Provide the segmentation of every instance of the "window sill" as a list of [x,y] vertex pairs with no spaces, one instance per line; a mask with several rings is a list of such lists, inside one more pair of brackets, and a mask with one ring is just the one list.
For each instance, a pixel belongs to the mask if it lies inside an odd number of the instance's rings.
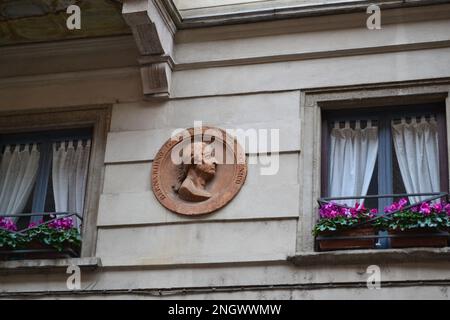
[[321,252],[299,252],[292,256],[288,257],[288,260],[297,266],[330,265],[334,265],[338,264],[343,265],[360,264],[364,265],[394,263],[420,263],[450,261],[450,247],[444,248],[422,248],[400,249],[366,250],[348,250]]
[[97,257],[87,257],[85,258],[77,258],[55,259],[46,259],[24,260],[4,261],[0,261],[0,273],[14,273],[18,272],[23,271],[31,273],[33,272],[52,271],[57,271],[59,270],[65,272],[68,267],[74,264],[84,270],[93,270],[101,266],[101,259]]

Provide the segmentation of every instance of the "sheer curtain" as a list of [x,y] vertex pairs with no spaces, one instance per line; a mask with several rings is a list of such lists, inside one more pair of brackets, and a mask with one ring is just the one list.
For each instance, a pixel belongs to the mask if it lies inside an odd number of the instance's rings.
[[[84,200],[87,176],[88,165],[91,143],[89,139],[85,144],[81,140],[77,141],[69,141],[67,146],[65,142],[53,144],[53,155],[52,178],[56,212],[75,212],[82,216],[84,207]],[[76,218],[76,227],[80,228],[82,222]]]
[[[19,144],[14,147],[7,145],[1,159],[0,170],[0,215],[17,214],[22,212],[32,191],[36,178],[39,165],[40,154],[36,144],[27,144],[22,147]],[[12,220],[17,221],[17,218]]]
[[[331,197],[351,196],[362,196],[366,195],[369,187],[377,157],[378,149],[378,128],[372,125],[371,121],[367,120],[367,126],[363,129],[361,128],[360,121],[356,121],[354,129],[350,127],[350,122],[346,120],[344,128],[339,128],[339,123],[335,122],[334,127],[331,132],[329,188],[329,193]],[[341,204],[346,204],[350,206],[354,206],[356,202],[362,203],[362,200],[349,200],[335,201]]]
[[[393,140],[401,174],[407,193],[415,193],[440,192],[439,165],[438,134],[437,123],[433,116],[428,122],[423,116],[420,120],[412,118],[410,123],[407,123],[406,119],[402,118],[399,124],[392,123]],[[428,197],[409,197],[410,202],[415,203]]]

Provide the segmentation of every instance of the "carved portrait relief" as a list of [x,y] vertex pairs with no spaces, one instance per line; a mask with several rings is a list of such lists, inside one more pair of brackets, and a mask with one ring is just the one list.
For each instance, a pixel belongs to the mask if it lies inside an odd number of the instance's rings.
[[194,142],[192,145],[192,151],[190,157],[190,162],[186,164],[179,164],[179,170],[180,174],[178,178],[177,184],[173,189],[177,192],[181,199],[188,201],[198,202],[206,200],[212,197],[210,192],[206,190],[206,184],[214,178],[216,170],[215,166],[217,162],[212,153],[212,148],[207,144],[203,142]]
[[203,127],[199,130],[192,128],[168,140],[159,151],[154,160],[152,167],[152,189],[159,202],[168,209],[179,214],[190,215],[199,215],[212,212],[226,205],[237,194],[245,180],[247,173],[247,165],[245,161],[245,153],[236,140],[220,129],[207,127]]

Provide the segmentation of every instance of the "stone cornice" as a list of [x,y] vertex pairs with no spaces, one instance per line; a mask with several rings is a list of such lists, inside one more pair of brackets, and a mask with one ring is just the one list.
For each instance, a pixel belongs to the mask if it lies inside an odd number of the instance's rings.
[[416,248],[412,249],[397,249],[375,250],[358,250],[340,251],[318,252],[301,252],[287,259],[297,266],[326,265],[348,265],[363,264],[361,265],[382,264],[409,263],[441,263],[450,261],[450,252],[449,248]]
[[102,49],[115,51],[115,50],[128,48],[133,49],[137,46],[131,35],[121,35],[123,36],[100,37],[81,39],[47,42],[0,47],[0,55],[4,58],[9,56],[25,58],[38,55],[41,56],[65,55],[71,53],[81,54],[82,53],[91,53]]
[[367,1],[361,0],[347,1],[339,3],[321,4],[282,6],[277,8],[265,7],[261,7],[258,3],[247,5],[236,6],[232,12],[225,12],[212,14],[203,9],[195,10],[186,17],[181,17],[172,0],[165,0],[164,4],[179,29],[184,29],[246,23],[286,19],[342,14],[346,13],[365,12],[368,6],[372,4],[377,4],[382,9],[405,8],[441,4],[448,3],[448,0],[381,0]]
[[83,270],[94,270],[102,266],[101,259],[97,257],[87,257],[85,258],[77,258],[55,259],[47,259],[3,261],[0,262],[0,274],[16,274],[20,272],[24,272],[28,274],[34,273],[50,272],[48,271],[65,273],[68,267],[73,266],[77,266]]

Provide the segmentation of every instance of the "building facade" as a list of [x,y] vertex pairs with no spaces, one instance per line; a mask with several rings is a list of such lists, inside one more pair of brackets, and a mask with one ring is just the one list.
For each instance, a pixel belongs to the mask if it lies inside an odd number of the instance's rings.
[[[77,258],[3,259],[0,263],[0,297],[4,298],[207,299],[449,299],[450,255],[448,248],[384,248],[330,251],[319,251],[312,229],[318,218],[318,198],[330,195],[331,163],[338,163],[329,155],[330,123],[354,126],[354,120],[366,122],[376,115],[376,127],[381,131],[383,120],[399,112],[401,120],[411,112],[439,124],[437,181],[431,179],[432,191],[448,192],[448,132],[450,99],[450,2],[429,0],[393,1],[228,1],[219,7],[212,1],[199,1],[196,7],[188,1],[127,0],[121,1],[91,1],[107,9],[96,11],[82,1],[71,1],[81,7],[81,30],[64,30],[67,14],[59,9],[43,11],[39,16],[16,16],[29,11],[3,3],[0,35],[0,128],[2,148],[11,145],[38,146],[39,158],[26,160],[34,168],[33,185],[15,193],[31,197],[20,206],[21,212],[53,212],[77,210],[83,216],[81,256]],[[279,132],[279,146],[249,150],[246,146],[248,173],[240,191],[227,205],[210,214],[193,217],[173,213],[159,203],[151,188],[152,163],[159,149],[177,128],[190,128],[197,122],[219,128]],[[371,194],[405,193],[410,185],[402,177],[402,156],[390,137],[377,141],[378,153],[365,155],[373,160],[370,177],[360,177]],[[67,268],[73,264],[81,269],[81,288],[74,290],[67,286]],[[381,289],[368,289],[367,283],[372,265],[380,267]],[[78,157],[74,177],[68,177],[64,160],[72,150]],[[366,11],[372,3],[380,10],[381,24],[377,27],[376,8]],[[260,173],[272,165],[277,169],[274,175]],[[33,34],[31,26],[49,23]],[[23,8],[29,8],[31,1],[22,1]]]

